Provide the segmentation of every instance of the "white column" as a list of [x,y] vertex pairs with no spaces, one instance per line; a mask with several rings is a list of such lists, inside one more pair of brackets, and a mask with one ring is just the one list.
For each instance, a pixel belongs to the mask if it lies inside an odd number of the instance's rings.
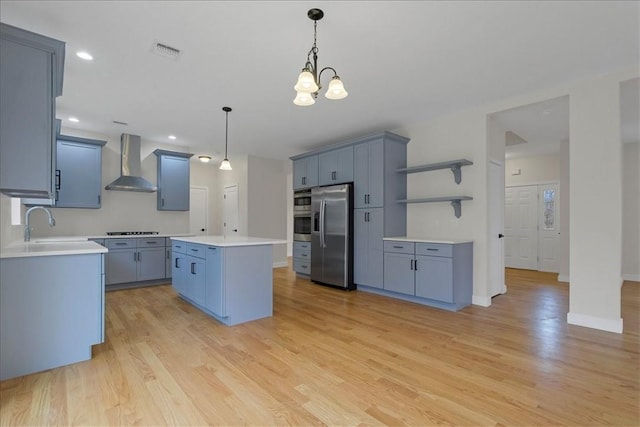
[[570,92],[570,180],[571,184],[570,201],[570,304],[567,323],[621,333],[623,325],[621,314],[621,295],[622,193],[620,119],[619,80],[611,76],[574,86]]

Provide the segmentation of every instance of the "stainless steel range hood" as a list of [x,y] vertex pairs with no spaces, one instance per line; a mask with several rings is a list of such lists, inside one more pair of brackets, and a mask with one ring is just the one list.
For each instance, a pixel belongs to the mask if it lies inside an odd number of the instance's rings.
[[140,136],[128,134],[121,134],[121,176],[105,187],[106,190],[130,191],[145,192],[157,192],[157,187],[145,179],[141,177],[141,153],[140,155],[141,140]]

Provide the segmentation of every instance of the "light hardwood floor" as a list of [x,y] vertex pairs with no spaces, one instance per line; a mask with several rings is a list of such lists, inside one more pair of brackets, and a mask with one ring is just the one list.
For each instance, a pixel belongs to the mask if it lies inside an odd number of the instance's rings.
[[106,300],[107,312],[106,343],[94,347],[94,358],[88,361],[0,383],[0,425],[390,425],[505,425],[635,426],[639,425],[639,332],[640,283],[627,281],[623,287],[624,334],[609,333],[566,324],[568,285],[555,282],[555,275],[519,270],[507,270],[508,293],[494,298],[491,308],[473,306],[452,313],[361,292],[344,292],[297,279],[288,267],[274,270],[274,317],[226,328],[177,297],[169,285],[109,292]]

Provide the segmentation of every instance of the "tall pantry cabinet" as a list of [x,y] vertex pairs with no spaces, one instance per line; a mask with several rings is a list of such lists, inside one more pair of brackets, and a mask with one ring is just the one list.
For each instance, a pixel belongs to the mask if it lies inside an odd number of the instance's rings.
[[406,177],[396,172],[397,169],[406,167],[406,145],[410,139],[389,132],[385,132],[364,138],[354,145],[354,281],[358,286],[383,287],[384,237],[401,236],[406,235],[406,205],[395,201],[406,198]]

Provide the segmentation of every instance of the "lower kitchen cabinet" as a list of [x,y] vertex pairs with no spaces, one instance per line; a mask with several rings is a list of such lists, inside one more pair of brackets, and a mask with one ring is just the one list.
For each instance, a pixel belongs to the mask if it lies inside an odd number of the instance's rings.
[[131,284],[138,282],[146,282],[164,279],[166,275],[167,256],[164,237],[150,237],[146,238],[106,238],[104,244],[109,250],[106,256],[106,285]]
[[375,208],[373,209],[354,209],[354,284],[369,286],[375,288],[383,288],[383,248],[384,226],[384,208]]
[[272,280],[272,245],[238,246],[225,247],[205,244],[187,243],[177,240],[172,240],[173,275],[172,280],[173,289],[187,301],[224,324],[233,325],[271,316],[273,311]]
[[293,249],[292,253],[293,257],[293,268],[296,273],[305,275],[310,276],[311,270],[311,259],[310,255],[311,249],[311,242],[293,241]]
[[384,290],[389,295],[428,305],[450,310],[458,310],[472,303],[473,285],[473,249],[472,242],[464,241],[457,243],[432,243],[423,241],[391,240],[384,240]]

